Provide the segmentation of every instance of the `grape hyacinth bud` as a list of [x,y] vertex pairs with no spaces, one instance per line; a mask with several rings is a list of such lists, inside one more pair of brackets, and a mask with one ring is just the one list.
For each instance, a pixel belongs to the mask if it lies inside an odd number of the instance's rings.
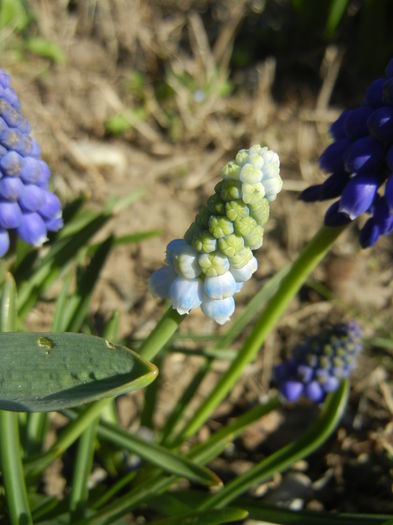
[[321,201],[334,198],[339,198],[327,211],[325,217],[325,224],[332,227],[344,225],[354,220],[365,212],[371,215],[362,227],[359,238],[361,246],[365,248],[373,245],[381,235],[390,234],[393,230],[393,58],[385,69],[385,77],[378,78],[369,85],[362,105],[356,109],[345,110],[331,126],[330,130],[334,142],[327,147],[320,157],[320,166],[329,176],[325,183],[312,186],[306,189],[299,197],[306,202]]
[[355,366],[357,357],[362,348],[362,331],[356,320],[351,322],[338,324],[333,326],[325,332],[307,338],[304,342],[293,349],[291,358],[275,367],[274,374],[279,386],[280,391],[287,401],[295,401],[302,395],[314,402],[319,403],[323,401],[328,393],[334,391],[338,388],[340,380],[347,378]]
[[9,234],[13,231],[26,242],[35,246],[40,246],[47,238],[47,231],[58,231],[63,226],[61,204],[56,195],[49,191],[49,182],[50,170],[46,163],[40,158],[41,154],[40,146],[30,135],[30,126],[27,120],[20,114],[20,103],[15,92],[10,86],[10,75],[0,68],[0,257],[4,256],[8,251],[10,244]]
[[209,198],[205,207],[201,209],[183,239],[175,239],[168,244],[166,254],[166,265],[153,273],[149,281],[149,287],[153,294],[170,300],[174,309],[181,315],[188,313],[191,309],[200,307],[205,315],[220,324],[227,322],[235,310],[234,296],[257,269],[258,263],[252,252],[262,245],[264,228],[269,216],[269,202],[275,200],[282,187],[282,181],[279,174],[279,156],[266,147],[255,145],[248,149],[240,149],[235,159],[227,163],[221,171],[223,180],[216,185],[214,195]]

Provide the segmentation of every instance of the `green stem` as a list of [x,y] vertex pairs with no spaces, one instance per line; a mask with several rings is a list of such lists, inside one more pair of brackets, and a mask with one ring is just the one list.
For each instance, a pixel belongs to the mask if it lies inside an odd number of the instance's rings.
[[243,474],[235,478],[230,482],[224,486],[224,488],[204,501],[197,509],[203,509],[220,508],[232,501],[256,484],[260,483],[272,476],[275,473],[280,472],[288,468],[297,461],[309,455],[326,441],[336,428],[346,406],[349,390],[349,385],[348,381],[343,381],[338,389],[334,394],[330,394],[326,401],[322,411],[319,417],[299,439],[283,447]]
[[[25,482],[23,474],[19,428],[18,414],[14,412],[4,411],[0,411],[0,456],[3,480],[5,488],[7,502],[10,521],[13,525],[29,525],[33,523],[30,510]],[[14,280],[11,274],[7,274],[4,284],[0,315],[0,331],[5,332],[14,331],[16,326],[16,288]]]
[[326,254],[331,245],[345,228],[333,228],[324,226],[317,232],[312,240],[308,243],[281,282],[278,290],[268,303],[263,313],[256,322],[252,331],[246,340],[236,359],[232,363],[211,392],[182,431],[179,437],[183,441],[193,435],[206,421],[237,382],[244,369],[256,356],[266,337],[279,319],[286,308],[298,291],[309,275]]
[[88,482],[93,461],[95,440],[98,423],[98,416],[83,433],[79,441],[77,453],[75,462],[71,493],[70,498],[70,523],[71,523],[78,518],[83,517],[88,497]]
[[28,414],[27,424],[26,426],[25,449],[26,455],[28,456],[40,453],[41,452],[48,423],[48,418],[47,413],[41,412],[36,412]]
[[[228,444],[245,431],[249,425],[263,417],[268,413],[280,406],[279,396],[275,396],[257,405],[218,431],[205,441],[193,446],[185,456],[202,466],[221,454]],[[107,506],[100,509],[96,515],[89,517],[88,525],[98,524],[102,525],[112,523],[141,503],[155,497],[180,480],[179,476],[175,475],[159,474],[155,471],[153,475],[145,479],[125,494]],[[98,434],[115,444],[119,444],[119,430],[112,425],[99,425]],[[75,523],[75,525],[87,525],[87,521],[82,520]],[[129,451],[135,446],[130,442]],[[123,447],[127,445],[124,438]]]
[[250,498],[241,498],[236,501],[236,505],[246,509],[249,513],[248,518],[255,520],[263,520],[263,523],[273,523],[271,524],[284,523],[287,525],[386,525],[388,516],[365,514],[354,514],[330,512],[303,511],[295,511],[277,507],[261,505],[258,501]]
[[[210,349],[212,353],[206,356],[201,366],[195,373],[188,385],[179,399],[174,405],[172,411],[169,415],[161,432],[162,436],[162,442],[167,446],[174,447],[182,443],[181,435],[183,429],[177,430],[181,422],[183,427],[186,425],[185,413],[188,409],[190,401],[195,398],[196,393],[210,370],[211,370],[216,358],[222,358],[230,352],[227,349],[231,344],[244,330],[253,318],[257,317],[258,313],[271,297],[277,292],[280,282],[289,269],[289,267],[285,267],[272,277],[249,302],[246,307],[236,318],[225,333],[216,339],[213,348]],[[236,358],[238,351],[234,351],[231,357],[231,361]]]
[[104,399],[93,403],[83,410],[73,422],[68,425],[48,451],[34,458],[28,460],[25,464],[25,474],[30,477],[34,477],[46,468],[56,459],[62,455],[66,449],[70,447],[80,436],[95,420],[108,402],[108,399]]
[[156,355],[168,342],[176,331],[180,324],[186,316],[178,314],[172,307],[169,307],[154,329],[139,348],[140,355],[150,362]]
[[14,525],[28,525],[33,523],[32,521],[24,478],[21,457],[21,449],[19,437],[18,414],[7,411],[0,411],[0,451],[3,481],[5,486],[10,522]]

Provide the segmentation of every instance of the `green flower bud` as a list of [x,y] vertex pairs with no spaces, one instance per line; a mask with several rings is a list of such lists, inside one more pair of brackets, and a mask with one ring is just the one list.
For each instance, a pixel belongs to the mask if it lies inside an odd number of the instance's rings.
[[214,252],[217,246],[217,242],[215,238],[209,233],[205,231],[201,231],[199,234],[194,237],[192,243],[191,243],[195,250],[199,252],[208,253]]
[[235,161],[230,161],[222,168],[221,172],[221,176],[225,179],[230,179],[239,180],[239,176],[241,168],[240,167]]
[[264,226],[267,222],[269,217],[269,203],[267,199],[264,198],[251,204],[247,204],[251,215],[256,221],[260,226]]
[[233,233],[234,227],[232,223],[229,219],[225,217],[216,216],[212,215],[209,220],[209,231],[214,237],[218,239],[225,236]]
[[249,157],[249,150],[245,149],[240,149],[235,158],[236,163],[241,166],[242,166],[248,161]]
[[203,207],[197,214],[195,219],[195,223],[201,228],[207,228],[208,226],[209,219],[211,214],[208,208],[207,207]]
[[253,184],[257,183],[261,181],[261,171],[250,163],[246,163],[241,169],[240,174],[240,180],[245,183],[252,184]]
[[257,227],[257,224],[255,220],[251,216],[247,216],[240,219],[235,220],[234,223],[235,232],[239,235],[246,239],[247,235],[251,233],[253,229]]
[[231,234],[218,240],[218,248],[224,255],[228,257],[232,257],[244,248],[244,239],[240,236],[235,234]]
[[242,198],[242,184],[240,181],[228,180],[223,180],[215,186],[215,190],[220,196],[223,201],[237,200]]
[[218,252],[213,253],[208,254],[204,253],[199,256],[198,261],[200,267],[203,274],[207,277],[212,277],[221,275],[228,271],[229,267],[229,262],[228,258]]
[[250,248],[249,247],[245,247],[232,256],[228,256],[229,261],[231,265],[235,268],[241,268],[250,261],[253,256],[253,254]]
[[263,243],[263,238],[264,230],[261,226],[257,225],[256,226],[248,235],[244,237],[245,244],[252,250],[255,250],[261,247]]
[[225,204],[218,194],[215,194],[208,198],[207,205],[208,209],[210,212],[210,214],[224,215],[225,213]]
[[251,204],[257,202],[262,199],[265,195],[265,191],[264,187],[261,183],[257,183],[253,184],[243,183],[242,186],[242,200],[247,204]]
[[184,236],[184,240],[191,246],[194,238],[195,237],[201,233],[201,229],[195,222],[190,225]]
[[225,213],[230,221],[235,221],[236,219],[245,217],[249,215],[249,209],[245,203],[240,200],[236,200],[232,201],[226,202],[225,207]]

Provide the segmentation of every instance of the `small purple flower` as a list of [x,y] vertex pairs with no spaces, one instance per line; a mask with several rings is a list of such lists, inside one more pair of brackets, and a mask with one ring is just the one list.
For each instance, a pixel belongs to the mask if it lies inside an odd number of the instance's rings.
[[[305,189],[300,197],[305,203],[334,198],[339,198],[327,211],[325,217],[325,226],[340,227],[354,220],[365,212],[372,215],[362,228],[359,239],[361,246],[365,248],[374,244],[381,235],[387,235],[393,231],[393,72],[393,58],[385,70],[386,76],[377,79],[369,85],[363,104],[359,107],[351,110],[345,110],[331,126],[330,130],[334,141],[325,149],[320,158],[320,167],[330,175],[323,184],[318,184]],[[383,196],[383,204],[379,199]]]
[[0,69],[0,258],[8,252],[10,241],[9,234],[15,231],[18,236],[26,242],[35,246],[39,246],[47,240],[47,231],[58,231],[63,225],[60,200],[48,190],[50,171],[47,165],[41,158],[41,149],[39,145],[30,135],[30,125],[20,112],[20,104],[16,93],[10,86],[10,76],[4,71]]
[[335,391],[338,387],[341,380],[348,377],[356,364],[357,357],[362,348],[362,331],[356,320],[348,323],[338,324],[319,334],[308,337],[304,342],[293,349],[291,358],[275,367],[274,375],[279,387],[280,391],[287,401],[296,401],[302,394],[313,402],[321,403],[329,392]]

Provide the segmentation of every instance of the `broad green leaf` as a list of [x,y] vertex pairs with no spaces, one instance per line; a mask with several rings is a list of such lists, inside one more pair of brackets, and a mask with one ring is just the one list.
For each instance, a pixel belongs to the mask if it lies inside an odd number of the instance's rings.
[[0,371],[0,408],[5,410],[26,411],[51,411],[125,393],[147,386],[158,374],[157,368],[143,359],[128,348],[113,344],[106,340],[93,336],[69,333],[14,333],[0,333],[0,357],[2,365]]

